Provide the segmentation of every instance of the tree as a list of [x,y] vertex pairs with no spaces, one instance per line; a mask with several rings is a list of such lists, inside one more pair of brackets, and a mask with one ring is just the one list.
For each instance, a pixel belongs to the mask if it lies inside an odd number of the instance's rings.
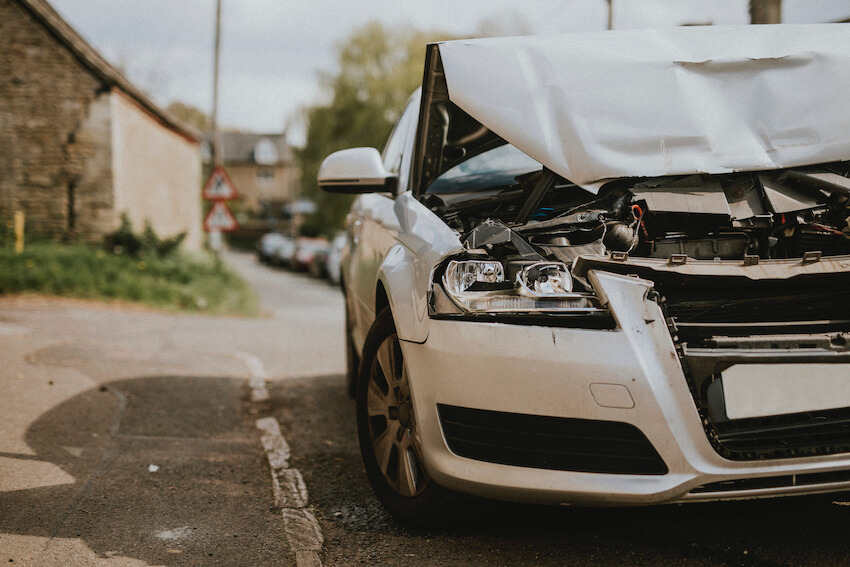
[[752,24],[776,24],[781,23],[781,0],[749,0],[749,8]]
[[201,110],[194,106],[180,101],[173,101],[166,107],[166,111],[180,121],[201,131],[207,130],[211,128],[211,120],[209,116]]
[[318,213],[307,222],[307,229],[329,232],[341,227],[352,200],[350,196],[332,195],[320,192],[316,183],[316,176],[320,163],[329,153],[344,148],[362,146],[382,148],[408,97],[421,83],[424,65],[425,45],[430,42],[448,39],[445,34],[402,28],[388,29],[375,21],[356,31],[349,39],[338,46],[338,72],[320,77],[328,102],[305,109],[305,120],[307,127],[305,146],[297,152],[302,172],[302,185],[304,193],[318,204]]

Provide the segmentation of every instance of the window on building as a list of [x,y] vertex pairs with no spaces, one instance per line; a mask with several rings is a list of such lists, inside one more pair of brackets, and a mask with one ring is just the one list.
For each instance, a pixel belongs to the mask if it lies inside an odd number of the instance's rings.
[[256,179],[258,184],[266,186],[272,185],[274,182],[274,169],[269,167],[257,167]]

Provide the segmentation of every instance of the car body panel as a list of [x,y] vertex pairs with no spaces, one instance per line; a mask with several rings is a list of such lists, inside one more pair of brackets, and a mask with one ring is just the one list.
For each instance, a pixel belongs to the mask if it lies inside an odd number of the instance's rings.
[[427,303],[432,267],[446,256],[464,249],[457,234],[449,229],[442,220],[412,197],[408,191],[393,199],[383,194],[362,195],[355,204],[349,222],[357,233],[349,245],[347,270],[344,277],[352,297],[356,298],[354,305],[356,328],[354,332],[355,344],[362,348],[366,332],[376,316],[376,289],[380,282],[387,294],[390,305],[396,315],[397,329],[402,340],[421,342],[426,341],[428,324]]
[[[452,321],[433,321],[429,338],[424,344],[402,343],[407,365],[430,474],[445,487],[487,497],[536,502],[587,504],[653,504],[704,499],[750,498],[827,490],[817,485],[716,493],[691,492],[701,486],[732,479],[826,472],[850,468],[850,458],[847,454],[808,458],[739,462],[722,458],[709,443],[658,305],[645,297],[649,282],[600,272],[598,280],[621,327],[608,331]],[[669,473],[661,476],[606,474],[545,470],[479,461],[456,455],[448,448],[436,409],[438,403],[532,415],[572,417],[631,423],[644,432],[669,468]],[[634,408],[603,408],[593,395],[590,386],[601,383],[625,386],[634,400]],[[831,485],[832,491],[850,485],[843,483]]]

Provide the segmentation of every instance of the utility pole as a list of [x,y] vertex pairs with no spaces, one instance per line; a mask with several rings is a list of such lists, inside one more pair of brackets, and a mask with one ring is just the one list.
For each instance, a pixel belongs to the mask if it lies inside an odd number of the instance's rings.
[[[215,175],[216,170],[221,164],[221,139],[218,124],[218,103],[219,81],[220,47],[221,7],[221,0],[216,0],[215,36],[214,45],[214,65],[213,88],[212,131],[213,138],[212,143],[212,152],[213,162],[211,170],[211,175]],[[223,249],[223,240],[221,231],[216,228],[211,228],[209,234],[209,242],[211,249],[218,253]]]
[[221,141],[217,118],[218,114],[219,71],[220,51],[221,4],[221,0],[216,0],[215,38],[214,45],[214,66],[213,89],[212,127],[213,135],[213,167],[221,165]]
[[781,0],[749,0],[749,8],[751,24],[776,24],[781,23]]
[[612,31],[613,27],[613,0],[607,0],[608,7],[607,22],[607,29]]

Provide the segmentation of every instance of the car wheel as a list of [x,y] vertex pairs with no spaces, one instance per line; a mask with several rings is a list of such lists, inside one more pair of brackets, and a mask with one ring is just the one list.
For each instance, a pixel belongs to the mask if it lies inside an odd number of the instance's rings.
[[386,308],[380,312],[366,339],[358,380],[356,397],[358,434],[361,452],[369,481],[378,499],[389,512],[405,523],[423,526],[432,526],[447,523],[458,500],[455,495],[436,484],[431,478],[423,461],[421,441],[412,403],[409,380],[390,310]]

